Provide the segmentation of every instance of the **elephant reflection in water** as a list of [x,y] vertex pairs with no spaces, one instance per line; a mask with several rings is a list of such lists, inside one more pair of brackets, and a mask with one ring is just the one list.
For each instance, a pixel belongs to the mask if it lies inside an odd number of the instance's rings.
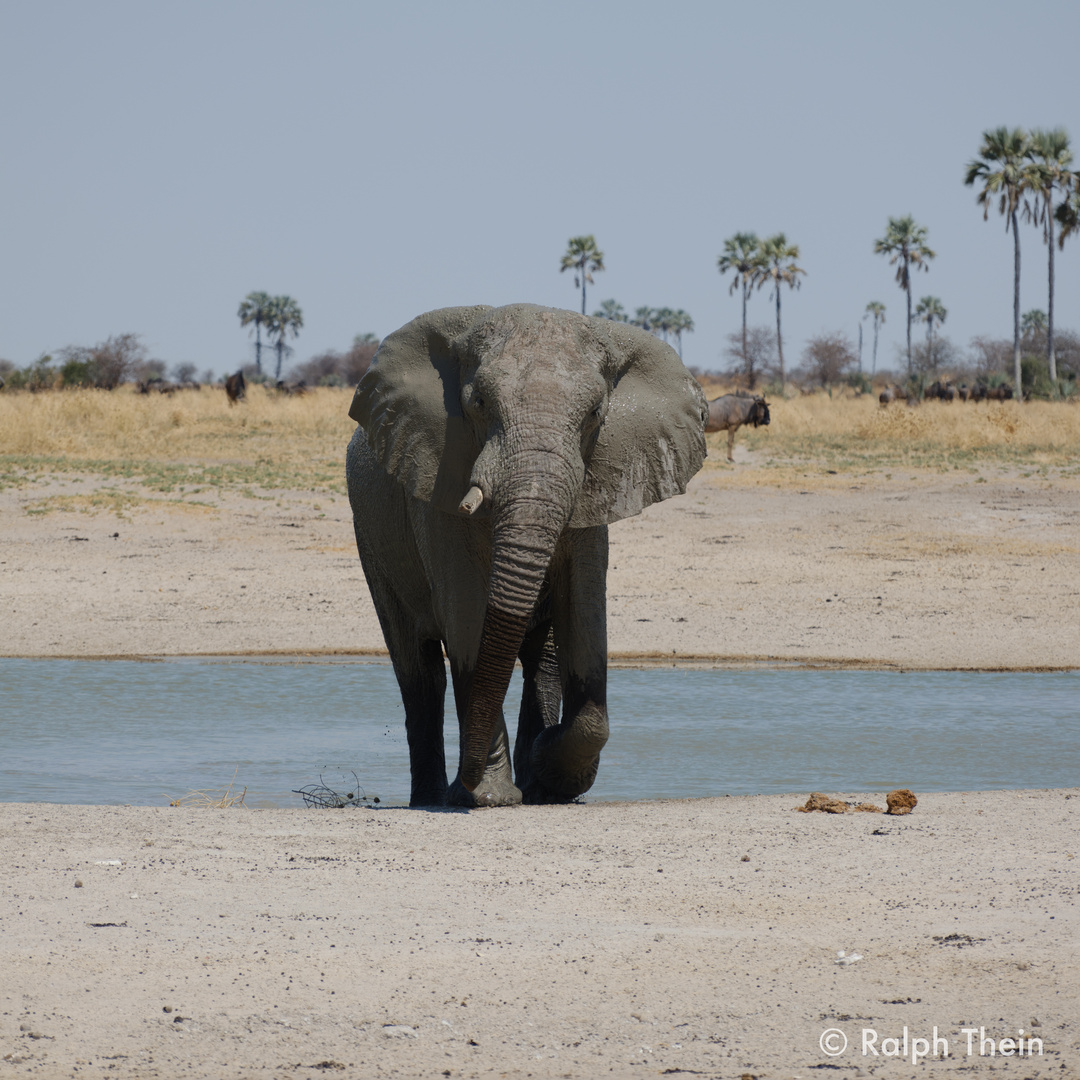
[[[347,451],[347,478],[358,549],[404,702],[411,771],[411,805],[487,806],[572,800],[592,786],[608,731],[606,700],[606,617],[607,525],[682,491],[704,460],[707,408],[702,391],[670,347],[636,327],[525,304],[450,308],[423,314],[387,338],[358,386],[349,415],[359,424]],[[461,734],[457,778],[448,786],[443,742],[446,649]],[[502,706],[517,659],[523,664],[523,691],[512,761]]]

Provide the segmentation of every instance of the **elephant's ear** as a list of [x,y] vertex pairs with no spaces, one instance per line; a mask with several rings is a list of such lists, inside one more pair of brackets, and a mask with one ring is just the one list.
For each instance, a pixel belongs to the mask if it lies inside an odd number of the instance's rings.
[[370,366],[358,384],[349,414],[364,430],[378,462],[414,496],[451,512],[457,508],[467,488],[472,467],[480,448],[470,427],[464,420],[460,399],[460,365],[450,343],[491,307],[485,306],[444,308],[421,315],[383,340]]
[[569,524],[577,528],[613,522],[637,514],[651,504],[684,492],[687,484],[701,466],[706,453],[704,430],[708,409],[701,387],[686,369],[676,352],[651,334],[635,327],[600,319],[590,319],[599,337],[608,339],[614,379],[606,415],[586,470],[585,480]]

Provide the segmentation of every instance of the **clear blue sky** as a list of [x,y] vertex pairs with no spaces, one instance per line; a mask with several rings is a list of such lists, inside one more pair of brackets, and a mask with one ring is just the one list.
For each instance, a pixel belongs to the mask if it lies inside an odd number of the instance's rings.
[[[356,332],[387,333],[422,311],[446,305],[524,301],[574,308],[580,300],[558,263],[571,235],[595,233],[608,267],[589,294],[590,312],[602,299],[687,309],[698,325],[685,344],[685,361],[707,368],[722,366],[726,336],[739,326],[739,304],[715,269],[724,238],[740,230],[783,232],[800,247],[807,276],[800,293],[784,293],[786,353],[796,360],[808,335],[841,328],[854,337],[867,301],[883,299],[888,309],[879,363],[890,364],[903,337],[903,297],[885,260],[871,252],[890,215],[914,214],[939,256],[916,280],[916,295],[937,294],[950,311],[943,331],[963,346],[974,333],[1011,337],[1012,242],[998,216],[985,223],[961,174],[990,125],[1065,126],[1080,146],[1074,50],[1080,38],[1080,3],[910,3],[514,2],[137,3],[0,0],[0,356],[23,366],[43,352],[133,330],[156,357],[225,372],[250,355],[235,309],[249,290],[286,293],[300,301],[306,318],[294,359],[349,345]],[[1058,259],[1057,324],[1080,330],[1080,245],[1077,238]],[[1022,308],[1046,307],[1046,250],[1037,229],[1024,226]],[[764,291],[751,300],[751,322],[769,323],[772,311]]]

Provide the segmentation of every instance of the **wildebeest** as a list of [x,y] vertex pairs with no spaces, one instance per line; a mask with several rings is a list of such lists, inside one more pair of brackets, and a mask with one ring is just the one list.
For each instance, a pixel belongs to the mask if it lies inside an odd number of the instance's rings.
[[282,380],[278,380],[275,386],[276,390],[280,393],[287,396],[301,396],[307,393],[307,386],[305,380],[300,380],[296,383],[288,384]]
[[946,378],[947,379],[935,381],[926,391],[924,396],[928,399],[937,399],[951,404],[957,398],[957,392],[950,379]]
[[246,397],[246,385],[242,369],[226,378],[225,383],[225,389],[230,406]]
[[1011,400],[1014,395],[1013,388],[1007,384],[1003,384],[996,387],[988,388],[986,392],[986,396],[987,400],[995,400],[1000,401]]
[[741,425],[751,423],[754,427],[770,424],[769,407],[763,396],[745,397],[728,393],[709,402],[709,412],[705,432],[711,432],[727,430],[728,434],[728,460],[734,463],[733,448],[735,433]]
[[177,389],[176,385],[164,379],[159,376],[155,376],[147,380],[136,383],[136,389],[138,393],[147,395],[153,392],[170,395],[174,394]]
[[887,386],[879,395],[879,401],[882,406],[886,406],[895,400],[907,400],[909,396],[907,390],[895,385],[891,386]]

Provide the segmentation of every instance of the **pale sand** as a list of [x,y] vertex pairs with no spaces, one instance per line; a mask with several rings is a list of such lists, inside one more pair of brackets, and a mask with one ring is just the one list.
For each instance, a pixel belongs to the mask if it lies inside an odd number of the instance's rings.
[[[762,659],[913,668],[1066,668],[1080,666],[1080,480],[979,476],[966,473],[815,476],[779,487],[761,465],[732,470],[709,464],[682,495],[611,527],[608,646],[613,657],[695,658],[731,662]],[[294,491],[267,499],[199,495],[214,505],[179,507],[161,499],[121,520],[109,513],[24,513],[52,495],[67,498],[94,489],[93,480],[60,480],[0,492],[0,595],[4,626],[0,656],[117,656],[239,653],[384,652],[383,641],[356,554],[347,499]]]
[[[1078,1077],[1080,1005],[1076,791],[922,795],[912,816],[796,814],[806,795],[433,813],[393,810],[307,811],[0,805],[0,1076],[79,1077],[439,1076],[520,1077],[809,1077],[806,1070],[839,1065],[847,1075]],[[615,655],[739,662],[756,658],[914,667],[1072,667],[1080,657],[1080,485],[1072,481],[945,474],[807,478],[805,488],[776,486],[737,449],[743,471],[709,468],[686,495],[612,528],[609,643]],[[381,650],[381,641],[356,558],[345,500],[297,493],[263,501],[228,496],[217,509],[136,509],[128,520],[72,513],[25,516],[37,499],[93,487],[61,481],[0,493],[1,653],[12,657]],[[1044,1044],[1040,1058],[967,1056],[966,1026],[997,1040],[1035,1034]],[[862,1029],[897,1038],[909,1029],[908,1062],[861,1056]],[[950,1043],[948,1062],[911,1065],[912,1042],[936,1028]],[[852,1045],[830,1059],[817,1040],[838,1027]],[[860,953],[858,963],[836,966],[836,950]]]
[[[0,923],[0,1076],[223,1078],[337,1075],[352,1077],[654,1077],[661,1075],[808,1077],[829,1063],[882,1076],[1076,1077],[1080,1056],[1080,921],[1078,917],[1080,792],[1028,791],[924,796],[911,816],[799,814],[800,795],[432,813],[406,810],[208,810],[8,804],[0,806],[4,853]],[[1043,1040],[1040,1058],[967,1057],[964,1027],[983,1027],[996,1042],[1024,1031]],[[908,1063],[861,1056],[863,1028],[899,1038],[909,1031]],[[953,1054],[946,1063],[911,1066],[911,1039],[931,1036],[935,1025]],[[843,1031],[851,1046],[835,1060],[822,1053],[818,1040],[830,1027]],[[863,957],[848,968],[834,963],[839,950]]]

